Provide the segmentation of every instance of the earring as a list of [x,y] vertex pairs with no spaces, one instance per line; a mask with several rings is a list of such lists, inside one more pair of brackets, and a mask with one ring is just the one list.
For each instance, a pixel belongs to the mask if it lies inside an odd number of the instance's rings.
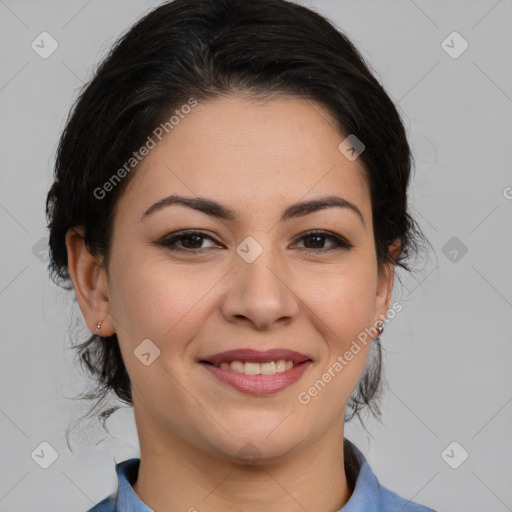
[[377,323],[377,328],[379,332],[379,337],[384,331],[383,325],[385,323],[381,320],[380,319]]
[[101,321],[97,323],[96,330],[98,334],[99,334],[101,327],[102,321]]

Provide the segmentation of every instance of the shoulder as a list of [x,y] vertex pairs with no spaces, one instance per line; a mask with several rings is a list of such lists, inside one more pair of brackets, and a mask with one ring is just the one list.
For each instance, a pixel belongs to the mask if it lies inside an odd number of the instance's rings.
[[92,508],[87,511],[88,512],[115,512],[115,501],[114,497],[107,497],[99,503],[97,504]]
[[137,480],[140,458],[133,458],[117,463],[115,467],[118,482],[117,491],[104,499],[86,512],[115,512],[127,510],[147,511],[152,512],[137,497],[133,490],[132,485]]
[[437,512],[433,509],[415,502],[410,501],[387,488],[381,485],[380,484],[379,491],[380,495],[379,497],[383,507],[382,512],[394,512],[398,510],[401,512]]
[[345,445],[346,451],[345,460],[347,472],[347,476],[350,474],[356,477],[355,485],[351,497],[345,506],[339,512],[384,512],[436,512],[435,510],[407,499],[392,491],[381,484],[363,454],[354,444],[345,439]]

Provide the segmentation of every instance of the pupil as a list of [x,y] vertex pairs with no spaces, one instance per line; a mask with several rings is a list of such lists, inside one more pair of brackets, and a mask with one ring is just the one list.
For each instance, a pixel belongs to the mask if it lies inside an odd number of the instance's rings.
[[[321,249],[322,243],[323,235],[310,235],[306,238],[309,240],[313,239],[320,240],[320,242],[319,244]],[[314,242],[313,245],[315,245]],[[317,248],[319,247],[314,247]]]
[[[198,235],[190,235],[184,238],[183,237],[182,244],[183,242],[185,246],[190,245],[190,244],[187,244],[187,241],[190,241],[191,239],[195,239],[199,246],[201,245],[202,237]],[[190,248],[197,248],[193,242],[191,245],[192,245],[195,247],[187,247]]]

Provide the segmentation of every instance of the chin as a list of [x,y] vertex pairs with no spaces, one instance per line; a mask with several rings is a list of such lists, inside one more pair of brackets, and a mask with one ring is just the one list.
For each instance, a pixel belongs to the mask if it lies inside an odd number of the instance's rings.
[[241,465],[265,465],[279,462],[298,446],[301,442],[300,438],[283,429],[280,433],[275,430],[273,432],[270,430],[263,432],[259,429],[257,430],[253,428],[245,431],[241,429],[236,429],[237,435],[232,437],[228,434],[224,433],[222,440],[212,440],[210,441],[216,450],[223,458]]

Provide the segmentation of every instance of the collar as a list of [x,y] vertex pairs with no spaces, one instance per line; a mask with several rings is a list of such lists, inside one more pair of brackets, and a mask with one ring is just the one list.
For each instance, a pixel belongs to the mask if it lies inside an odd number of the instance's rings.
[[[349,500],[338,512],[381,512],[397,510],[397,506],[405,512],[412,511],[430,511],[433,510],[413,503],[397,495],[381,485],[361,451],[351,442],[351,441],[344,439],[344,455],[346,475],[351,493]],[[140,458],[131,458],[115,465],[118,479],[118,490],[117,495],[111,498],[113,507],[107,510],[115,512],[155,512],[140,500],[134,491],[132,485],[136,482],[140,463]]]

